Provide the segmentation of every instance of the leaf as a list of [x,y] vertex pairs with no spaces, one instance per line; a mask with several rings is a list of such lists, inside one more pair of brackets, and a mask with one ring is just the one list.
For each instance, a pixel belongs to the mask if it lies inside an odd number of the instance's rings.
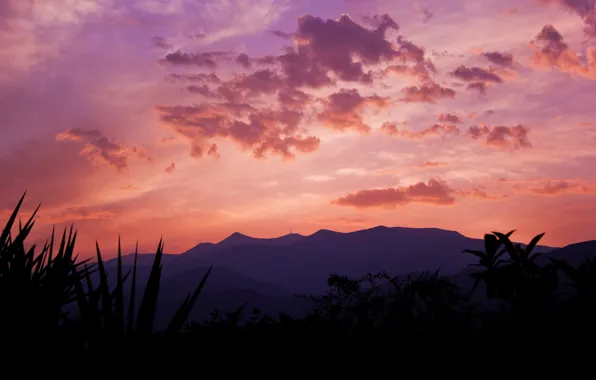
[[526,249],[527,254],[530,255],[535,248],[538,243],[545,234],[546,233],[541,233],[533,238],[527,246]]
[[137,241],[135,249],[132,276],[131,290],[130,295],[128,315],[127,330],[128,334],[131,334],[133,332],[134,324],[135,304],[136,284],[137,263],[138,253],[138,241]]
[[172,319],[165,331],[164,335],[170,336],[178,332],[183,326],[191,312],[197,299],[203,288],[206,282],[208,277],[212,270],[213,266],[211,266],[207,271],[203,277],[199,284],[195,289],[192,296],[188,296],[179,308]]
[[136,331],[142,335],[151,333],[155,316],[161,275],[161,260],[163,253],[163,239],[160,239],[150,274],[149,279],[148,279],[139,310],[137,321]]

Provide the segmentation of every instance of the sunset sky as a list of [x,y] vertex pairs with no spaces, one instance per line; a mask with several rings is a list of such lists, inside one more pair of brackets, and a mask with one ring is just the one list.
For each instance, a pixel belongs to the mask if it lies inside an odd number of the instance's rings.
[[79,249],[84,256],[91,254],[95,238],[111,255],[119,232],[127,250],[138,240],[142,251],[154,249],[163,234],[167,252],[179,253],[202,241],[219,241],[235,231],[258,237],[274,237],[292,232],[310,234],[322,228],[348,232],[378,225],[445,228],[476,238],[492,230],[518,229],[516,236],[524,240],[545,230],[544,243],[557,246],[596,238],[596,12],[594,0],[183,0],[5,0],[0,2],[0,217],[3,222],[25,189],[28,193],[23,218],[42,201],[35,238],[46,237],[54,224],[60,228],[73,222],[79,231]]

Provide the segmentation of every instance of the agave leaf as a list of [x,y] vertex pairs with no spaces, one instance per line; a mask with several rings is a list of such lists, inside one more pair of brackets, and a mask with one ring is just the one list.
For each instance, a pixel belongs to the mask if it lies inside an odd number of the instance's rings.
[[25,191],[20,199],[17,204],[11,215],[7,221],[5,226],[0,237],[0,244],[3,244],[8,238],[13,225],[14,225],[15,220],[21,207],[27,192]]
[[203,288],[212,270],[213,266],[211,266],[207,271],[203,277],[199,284],[195,289],[192,296],[187,296],[186,298],[175,314],[165,331],[164,335],[170,336],[178,332],[184,325],[193,308],[195,303]]
[[159,292],[159,288],[161,277],[161,260],[163,253],[163,239],[160,239],[148,281],[142,298],[138,316],[136,330],[139,334],[144,335],[151,333],[156,311]]
[[508,238],[513,232],[507,233],[509,234],[504,234],[497,232],[493,232],[499,239],[504,246],[506,247],[507,251],[507,252],[513,259],[517,259],[519,255],[519,253],[512,241]]
[[463,253],[468,253],[478,257],[482,259],[483,258],[485,257],[485,253],[481,251],[476,250],[472,250],[467,249],[463,250]]
[[138,241],[137,241],[135,249],[134,257],[134,261],[132,273],[132,279],[128,314],[127,331],[130,335],[132,333],[134,326],[135,303],[136,283],[137,260],[138,256]]
[[117,280],[116,287],[114,291],[115,312],[115,320],[117,325],[118,333],[123,335],[125,326],[124,317],[123,292],[123,283],[125,280],[122,275],[122,262],[121,241],[120,234],[118,237],[117,268]]
[[533,238],[527,246],[526,249],[527,254],[530,255],[535,248],[538,243],[545,234],[546,233],[541,233]]

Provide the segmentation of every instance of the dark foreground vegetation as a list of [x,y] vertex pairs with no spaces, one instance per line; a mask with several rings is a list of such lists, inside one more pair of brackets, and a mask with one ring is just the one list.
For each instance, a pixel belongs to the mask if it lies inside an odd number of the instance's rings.
[[[513,243],[510,239],[513,232],[486,234],[484,251],[465,251],[479,258],[473,272],[474,291],[486,293],[482,304],[471,302],[470,295],[438,272],[395,278],[385,273],[369,274],[357,279],[332,274],[328,281],[329,289],[324,295],[300,295],[313,303],[307,316],[299,318],[287,315],[271,316],[239,307],[236,312],[222,314],[215,310],[210,321],[187,322],[191,308],[200,306],[200,292],[210,273],[197,280],[197,287],[180,306],[166,329],[157,332],[153,327],[159,292],[163,243],[159,243],[149,278],[145,284],[137,283],[136,260],[131,272],[123,273],[119,248],[116,284],[109,284],[99,247],[94,262],[78,260],[75,254],[76,231],[66,231],[57,239],[53,234],[43,247],[28,246],[26,240],[34,224],[34,214],[24,225],[16,221],[22,197],[0,235],[0,342],[4,348],[18,349],[57,350],[62,353],[94,352],[198,351],[207,337],[240,336],[311,338],[320,337],[366,336],[390,339],[391,344],[410,349],[437,350],[480,351],[505,346],[509,352],[543,349],[592,350],[590,342],[596,337],[596,263],[588,258],[576,268],[563,261],[543,258],[534,250],[543,233],[524,246]],[[136,287],[145,289],[141,300],[134,300]],[[131,296],[125,299],[124,286],[132,288]],[[76,304],[76,312],[65,312],[66,306]]]

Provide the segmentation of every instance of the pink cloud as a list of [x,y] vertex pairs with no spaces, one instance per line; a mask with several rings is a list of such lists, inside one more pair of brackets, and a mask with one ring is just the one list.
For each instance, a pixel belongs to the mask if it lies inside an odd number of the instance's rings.
[[483,139],[484,144],[490,147],[501,148],[511,148],[515,149],[522,148],[529,148],[533,146],[528,139],[528,129],[522,125],[510,126],[496,126],[490,127],[483,125],[485,126],[473,126],[468,129],[467,134],[470,137],[475,140]]
[[[267,111],[259,111],[247,105],[222,103],[202,106],[160,106],[156,107],[162,121],[172,127],[174,131],[191,140],[191,157],[202,157],[204,152],[213,157],[219,157],[217,146],[210,140],[217,139],[228,139],[234,141],[244,149],[250,149],[256,158],[264,158],[269,153],[287,158],[293,158],[297,152],[302,153],[309,153],[315,151],[320,143],[320,139],[305,134],[299,127],[303,116],[300,112],[287,110]],[[248,117],[248,121],[244,121],[243,117]]]
[[325,102],[324,110],[318,114],[318,118],[323,124],[329,128],[344,131],[348,129],[352,129],[364,133],[370,132],[371,127],[365,123],[362,116],[362,112],[367,108],[373,108],[380,109],[388,107],[390,103],[389,99],[375,95],[366,97],[361,96],[355,88],[349,90],[343,89],[338,92],[331,94]]
[[436,124],[420,131],[412,131],[404,129],[400,129],[396,123],[390,123],[388,122],[383,124],[380,130],[387,135],[397,137],[408,139],[420,139],[431,136],[439,137],[443,137],[447,135],[460,135],[460,130],[455,125],[441,124]]
[[451,99],[455,97],[456,93],[453,89],[440,86],[438,83],[428,82],[418,86],[411,86],[403,88],[401,92],[405,95],[399,100],[408,103],[437,103],[438,100],[447,99]]
[[590,46],[587,50],[585,59],[581,57],[565,43],[562,35],[551,25],[545,25],[540,32],[529,45],[535,50],[532,59],[534,65],[541,68],[554,68],[567,73],[586,77],[592,79],[596,79],[596,48]]
[[80,153],[94,163],[106,163],[114,167],[120,172],[128,168],[128,162],[131,157],[138,157],[152,162],[151,158],[143,147],[135,146],[125,146],[112,139],[105,137],[99,130],[88,130],[76,128],[65,131],[56,135],[56,141],[83,141],[85,144]]
[[455,200],[451,194],[455,191],[442,181],[432,179],[427,183],[421,182],[405,187],[396,187],[380,189],[363,190],[332,200],[332,204],[343,206],[351,206],[359,208],[379,207],[388,208],[393,208],[413,203],[421,203],[444,206],[454,204]]
[[171,174],[175,171],[176,167],[175,163],[173,162],[167,166],[164,170],[166,173]]
[[552,4],[556,4],[562,7],[566,10],[575,13],[583,19],[584,23],[584,32],[587,37],[596,37],[596,2],[593,0],[537,0],[539,3],[547,5]]

